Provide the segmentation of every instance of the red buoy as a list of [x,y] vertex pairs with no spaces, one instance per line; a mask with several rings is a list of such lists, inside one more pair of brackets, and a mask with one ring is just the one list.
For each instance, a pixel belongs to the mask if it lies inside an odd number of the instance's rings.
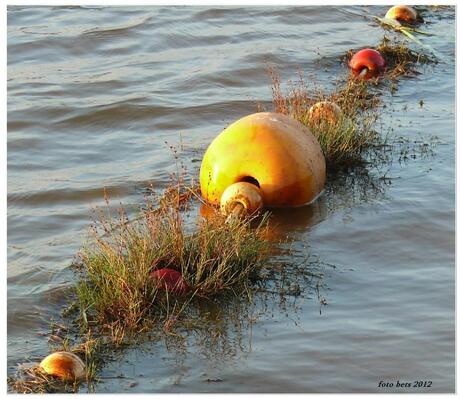
[[165,290],[179,296],[185,295],[189,292],[190,288],[182,276],[181,273],[173,269],[165,268],[156,270],[151,273],[150,276],[157,284],[157,288]]
[[385,71],[386,65],[385,59],[382,56],[378,51],[371,49],[363,49],[354,54],[349,62],[349,66],[351,69],[353,74],[356,78],[360,78],[369,79],[375,77],[377,77]]

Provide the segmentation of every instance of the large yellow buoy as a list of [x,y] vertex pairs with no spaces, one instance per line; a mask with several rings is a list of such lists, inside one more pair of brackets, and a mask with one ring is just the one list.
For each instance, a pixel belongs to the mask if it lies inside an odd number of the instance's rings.
[[241,182],[250,183],[257,187],[264,207],[283,207],[303,205],[313,201],[323,190],[326,176],[326,166],[324,156],[317,140],[305,126],[292,118],[282,114],[265,112],[252,114],[242,118],[229,126],[213,140],[205,153],[200,170],[200,181],[202,196],[211,204],[219,205],[224,191],[233,184]]
[[85,376],[85,366],[82,360],[76,355],[70,352],[59,351],[61,352],[55,352],[47,356],[40,364],[40,366],[45,373],[59,378],[66,381],[73,381],[83,379]]

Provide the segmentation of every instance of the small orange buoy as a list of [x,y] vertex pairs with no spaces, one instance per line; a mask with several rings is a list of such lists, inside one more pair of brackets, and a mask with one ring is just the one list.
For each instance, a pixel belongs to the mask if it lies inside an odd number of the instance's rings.
[[173,269],[168,268],[164,268],[153,271],[150,276],[156,283],[158,288],[161,289],[166,290],[176,295],[181,296],[186,294],[189,292],[190,288],[186,282],[183,278],[181,273]]
[[75,354],[68,352],[61,351],[59,352],[55,352],[47,356],[40,364],[40,366],[45,373],[59,378],[66,381],[73,381],[82,379],[86,376],[85,365],[81,359]]
[[202,196],[211,204],[220,205],[224,191],[234,183],[245,182],[255,187],[259,191],[263,205],[267,207],[283,207],[304,205],[312,201],[323,191],[326,174],[326,164],[320,145],[309,129],[289,116],[277,113],[264,112],[248,115],[233,123],[214,139],[204,155],[200,172],[200,183]]
[[342,111],[338,105],[330,101],[322,101],[313,105],[309,110],[307,115],[308,117],[308,122],[312,124],[317,125],[325,121],[333,125],[337,124],[342,116]]
[[405,5],[397,5],[390,8],[386,13],[385,18],[390,19],[396,20],[400,22],[415,23],[417,20],[417,13],[412,7]]
[[352,70],[353,75],[358,78],[371,79],[369,78],[377,77],[385,71],[386,65],[386,61],[378,51],[371,49],[364,49],[359,51],[351,58],[349,62],[349,66]]

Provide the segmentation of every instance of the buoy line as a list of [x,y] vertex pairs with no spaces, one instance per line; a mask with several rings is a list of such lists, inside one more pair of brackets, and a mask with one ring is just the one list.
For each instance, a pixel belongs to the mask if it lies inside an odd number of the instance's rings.
[[[266,207],[289,207],[310,203],[323,192],[326,176],[326,163],[324,155],[318,142],[306,126],[294,119],[285,115],[267,112],[248,115],[233,123],[214,139],[204,155],[200,171],[201,194],[206,202],[219,206],[228,223],[255,215]],[[86,378],[86,365],[76,354],[65,351],[57,351],[44,358],[39,365],[40,370],[65,382],[78,383]],[[387,67],[386,61],[379,52],[373,49],[363,49],[354,54],[348,64],[355,79],[365,80],[382,77]],[[159,290],[165,290],[176,296],[187,295],[192,289],[179,271],[165,267],[151,271],[150,275]],[[413,33],[427,34],[413,27],[401,28],[400,23],[416,24],[422,20],[414,8],[407,6],[393,6],[387,12],[384,19],[376,18],[393,26],[410,38]],[[343,116],[343,112],[338,105],[330,101],[320,101],[309,108],[308,117],[311,123],[321,123],[336,124]]]

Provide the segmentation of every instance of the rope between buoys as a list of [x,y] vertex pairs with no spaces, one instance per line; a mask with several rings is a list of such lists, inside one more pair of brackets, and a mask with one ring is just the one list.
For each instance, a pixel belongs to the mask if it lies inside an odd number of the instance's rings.
[[369,69],[365,67],[365,68],[362,69],[358,76],[360,78],[366,77],[364,76],[367,74],[368,70]]
[[226,219],[225,223],[230,223],[240,219],[240,218],[242,214],[245,210],[245,208],[243,204],[239,202],[236,202]]

